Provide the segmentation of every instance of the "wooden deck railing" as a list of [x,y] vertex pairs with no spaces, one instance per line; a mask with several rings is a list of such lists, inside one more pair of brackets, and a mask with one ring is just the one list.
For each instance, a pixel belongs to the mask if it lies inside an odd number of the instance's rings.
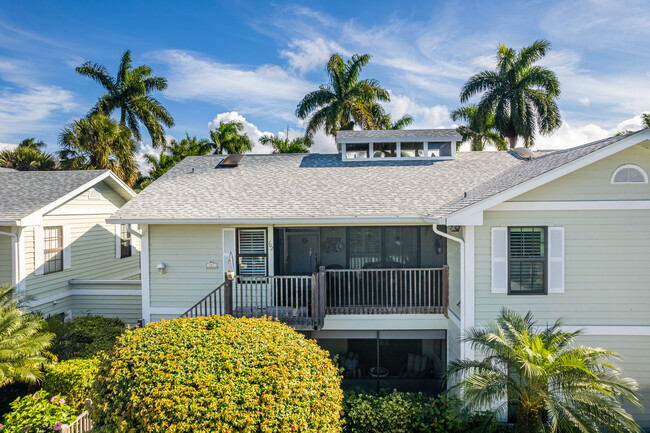
[[448,266],[442,268],[386,269],[335,270],[325,270],[326,303],[325,314],[415,314],[419,313],[428,314],[447,314],[448,302]]
[[327,314],[443,314],[448,317],[449,289],[449,270],[447,265],[441,268],[402,269],[325,270],[322,266],[318,273],[306,276],[235,276],[233,280],[226,279],[224,283],[190,308],[180,317],[192,317],[227,314],[237,317],[254,317],[271,316],[300,330],[321,329]]
[[89,413],[90,407],[92,403],[90,399],[85,399],[85,409],[72,423],[68,424],[63,424],[61,427],[61,433],[84,433],[92,431],[93,424]]

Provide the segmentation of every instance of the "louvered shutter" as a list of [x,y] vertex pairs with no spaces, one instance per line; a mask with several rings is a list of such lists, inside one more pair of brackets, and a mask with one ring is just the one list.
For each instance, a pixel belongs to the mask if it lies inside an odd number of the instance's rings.
[[507,227],[492,227],[491,244],[491,269],[492,293],[498,293],[503,294],[507,293],[508,282],[507,267],[508,244],[507,243]]
[[244,230],[239,230],[239,248],[238,252],[239,270],[239,275],[250,276],[258,276],[267,275],[266,239],[266,229],[246,229]]
[[549,236],[548,275],[548,293],[564,293],[564,227],[549,227],[548,230]]
[[63,269],[71,269],[71,230],[70,226],[66,225],[62,227],[63,255]]
[[37,225],[34,229],[34,263],[35,275],[43,275],[44,271],[44,234],[43,227]]

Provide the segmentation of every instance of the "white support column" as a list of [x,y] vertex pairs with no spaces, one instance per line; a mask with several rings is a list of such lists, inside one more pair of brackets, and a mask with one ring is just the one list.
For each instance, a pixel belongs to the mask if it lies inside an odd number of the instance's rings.
[[[464,226],[464,235],[465,247],[464,252],[465,256],[464,265],[464,271],[465,275],[461,308],[461,336],[465,338],[465,329],[475,326],[475,235],[474,226]],[[461,345],[461,359],[474,359],[474,351],[467,342]]]
[[15,280],[15,286],[19,292],[25,292],[26,288],[25,253],[25,237],[24,233],[25,231],[23,227],[18,227],[16,233],[17,241],[15,242],[14,251],[15,263],[14,263],[16,275]]
[[151,321],[150,283],[150,270],[149,229],[148,224],[142,225],[141,250],[140,256],[141,266],[141,275],[142,297],[142,317],[145,324]]

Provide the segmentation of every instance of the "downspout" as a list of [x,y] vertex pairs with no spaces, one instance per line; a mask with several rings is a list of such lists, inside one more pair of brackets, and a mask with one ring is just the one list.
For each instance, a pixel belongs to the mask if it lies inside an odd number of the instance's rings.
[[135,230],[131,227],[131,224],[126,224],[127,230],[127,232],[139,238],[142,238],[142,233]]
[[19,289],[19,284],[21,276],[19,275],[20,265],[19,267],[17,252],[19,244],[19,235],[22,228],[19,228],[19,234],[9,233],[0,231],[0,235],[10,236],[13,240],[11,251],[12,263],[12,277],[13,281],[12,283],[17,290]]
[[[463,319],[464,319],[462,311],[465,304],[465,243],[463,239],[452,236],[445,232],[439,230],[437,223],[433,223],[432,228],[434,233],[452,241],[459,243],[460,249],[460,294],[461,316],[460,322],[461,326],[460,332],[462,337],[465,331],[461,328],[464,326]],[[461,343],[461,359],[465,359],[465,345]],[[455,314],[452,311],[451,314]]]

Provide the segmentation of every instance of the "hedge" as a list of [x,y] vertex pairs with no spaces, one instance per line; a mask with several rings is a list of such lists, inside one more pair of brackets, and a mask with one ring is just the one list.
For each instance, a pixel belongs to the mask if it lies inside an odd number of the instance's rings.
[[118,318],[108,318],[101,316],[82,316],[69,319],[62,323],[53,319],[48,320],[50,329],[56,336],[51,351],[54,354],[61,360],[66,360],[76,358],[83,358],[87,359],[95,357],[100,351],[109,351],[113,348],[116,339],[122,332],[125,325],[123,321]]
[[70,423],[76,419],[74,411],[67,403],[65,398],[59,395],[51,395],[45,391],[41,390],[34,393],[17,399],[10,404],[12,411],[5,415],[3,422],[0,426],[0,432],[5,433],[48,433],[57,431],[61,429],[62,424]]
[[72,360],[64,361],[46,368],[45,377],[43,384],[43,389],[52,394],[66,395],[69,404],[79,413],[84,409],[84,400],[89,397],[91,386],[99,370],[99,361],[96,359],[74,359]]
[[338,372],[328,357],[328,353],[319,348],[315,341],[307,339],[287,326],[269,319],[233,318],[228,315],[157,322],[125,333],[118,340],[114,352],[104,358],[92,392],[94,432],[164,432],[168,433],[195,432],[339,432],[342,394]]

